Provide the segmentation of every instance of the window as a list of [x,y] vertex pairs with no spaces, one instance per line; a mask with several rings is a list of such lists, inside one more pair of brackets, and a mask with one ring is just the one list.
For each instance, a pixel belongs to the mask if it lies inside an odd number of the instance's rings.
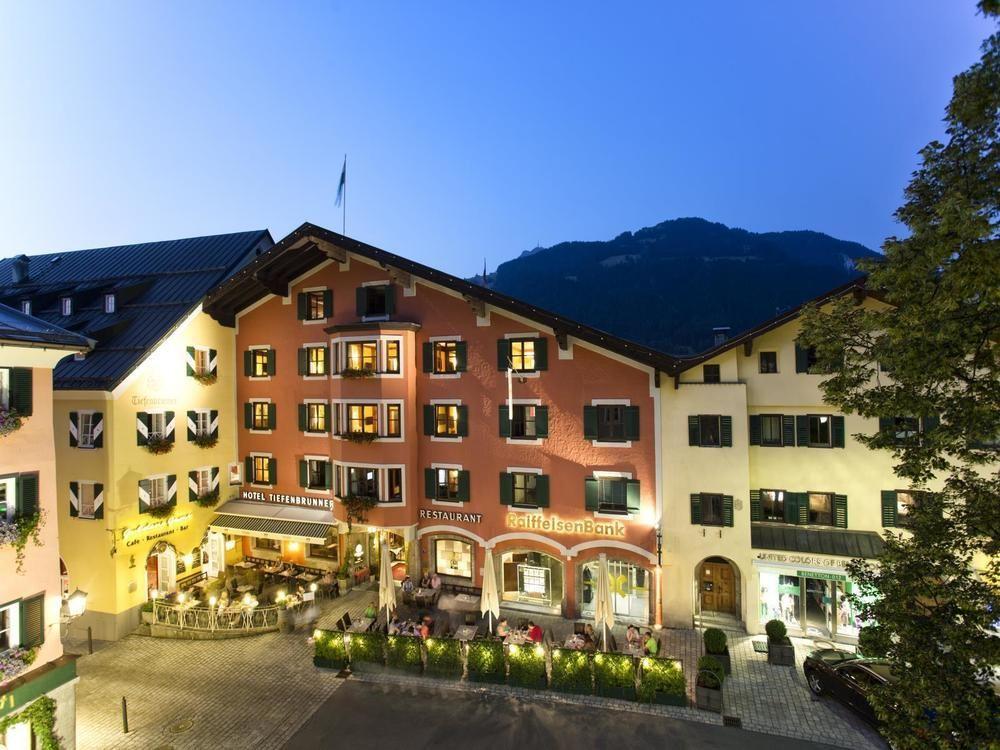
[[195,430],[196,436],[201,437],[209,437],[211,434],[211,412],[208,410],[199,410],[194,412]]
[[724,526],[723,501],[723,495],[719,494],[701,493],[701,525]]
[[306,293],[306,320],[322,320],[326,318],[326,311],[325,307],[324,292],[321,290],[317,291],[311,291]]
[[598,510],[603,512],[622,513],[627,513],[627,484],[625,480],[618,478],[599,478],[597,482],[598,492]]
[[387,316],[390,314],[389,289],[389,285],[373,285],[361,288],[362,309],[361,312],[364,317],[372,317]]
[[165,505],[167,501],[167,481],[166,477],[157,477],[149,480],[149,507],[153,508]]
[[785,522],[785,492],[782,490],[761,490],[760,494],[761,510],[761,519],[765,521],[772,521]]
[[536,360],[535,353],[536,339],[513,339],[509,341],[510,363],[513,370],[519,372],[531,372],[536,370]]
[[376,372],[377,370],[378,346],[376,341],[366,341],[364,342],[348,342],[346,346],[346,367],[348,370]]
[[328,487],[327,478],[327,472],[328,462],[324,459],[307,459],[306,464],[306,487],[309,489],[325,489]]
[[69,297],[63,297],[60,301],[60,307],[61,315],[66,316],[72,315],[72,299]]
[[378,434],[378,408],[377,404],[348,404],[348,433],[359,433]]
[[459,436],[458,424],[459,414],[459,407],[456,405],[442,404],[434,405],[435,427],[435,436]]
[[32,308],[32,304],[29,300],[25,300],[21,302],[21,312],[26,315],[31,315]]
[[308,556],[311,557],[335,560],[339,560],[338,545],[337,540],[328,540],[328,542],[323,544],[310,544],[308,550]]
[[104,299],[104,312],[107,314],[111,314],[115,312],[116,308],[116,296],[113,294],[105,294]]
[[389,340],[385,342],[386,364],[385,370],[387,373],[398,374],[400,371],[400,342],[396,340]]
[[387,482],[387,486],[388,496],[385,502],[402,502],[403,497],[402,468],[390,468],[386,470]]
[[893,421],[892,431],[894,442],[898,445],[910,444],[915,442],[919,436],[919,419],[914,417],[895,417]]
[[252,402],[252,414],[251,429],[256,430],[266,430],[270,429],[270,416],[271,404],[268,402]]
[[896,526],[907,526],[910,522],[909,516],[911,512],[916,505],[918,500],[918,493],[907,491],[896,491]]
[[698,418],[699,422],[700,440],[700,446],[707,447],[716,447],[721,446],[721,417],[717,415],[700,415]]
[[512,418],[510,428],[510,437],[516,439],[537,439],[536,420],[536,409],[535,405],[516,404],[513,405]]
[[7,408],[10,406],[10,369],[6,368],[0,368],[0,407]]
[[442,469],[435,470],[437,478],[435,498],[438,500],[449,501],[455,501],[458,497],[459,470],[455,469]]
[[195,370],[195,374],[200,375],[206,375],[210,374],[211,367],[210,354],[209,350],[204,348],[197,348],[194,350]]
[[829,493],[808,493],[809,513],[809,524],[833,525],[833,496]]
[[601,441],[618,442],[626,440],[625,425],[625,406],[619,405],[597,405],[598,420],[597,429],[597,439]]
[[19,610],[20,602],[15,602],[0,608],[0,652],[2,652],[20,646],[20,640],[19,627],[20,623]]
[[268,364],[269,360],[269,349],[255,349],[251,351],[252,361],[251,377],[267,377],[269,374]]
[[203,497],[212,492],[212,472],[211,468],[202,468],[195,471],[196,477],[195,477],[197,493],[197,497]]
[[829,415],[808,415],[808,447],[830,447],[832,444],[832,437],[831,428],[832,420]]
[[759,354],[759,372],[762,374],[776,374],[778,370],[777,352],[773,351],[761,351]]
[[328,405],[325,403],[308,403],[306,406],[307,418],[306,431],[311,432],[323,433],[327,431],[328,419]]
[[253,540],[253,545],[255,549],[259,549],[280,552],[281,550],[281,543],[279,539],[255,538]]
[[760,415],[761,431],[761,446],[783,446],[783,438],[782,434],[783,422],[782,415]]
[[148,415],[149,421],[148,438],[151,440],[155,438],[161,439],[165,437],[166,428],[165,423],[165,414],[162,412],[150,412]]
[[708,364],[703,366],[703,383],[720,383],[721,379],[720,366],[717,364]]
[[349,496],[378,499],[378,473],[376,469],[364,467],[355,467],[351,466],[346,468],[347,491]]
[[472,581],[474,560],[471,544],[463,541],[451,539],[437,539],[434,543],[434,551],[435,569],[438,574],[468,579]]
[[537,481],[538,475],[533,473],[515,472],[511,474],[513,487],[513,505],[518,506],[537,506]]
[[312,376],[319,376],[326,375],[327,371],[327,351],[325,347],[309,347],[307,350],[307,370],[306,374]]
[[458,372],[458,347],[457,342],[451,341],[438,341],[433,343],[433,373],[440,374],[454,373]]
[[386,428],[385,435],[388,437],[401,437],[401,406],[398,404],[388,404],[386,407]]
[[257,484],[267,485],[271,484],[271,459],[266,456],[257,455],[252,457],[252,483]]
[[77,446],[80,448],[94,448],[94,413],[90,412],[80,412],[78,416],[78,433]]
[[87,519],[93,519],[95,512],[95,484],[88,482],[81,482],[79,485],[79,517]]
[[13,497],[8,495],[8,482],[0,482],[0,519],[7,520],[12,515],[13,507]]

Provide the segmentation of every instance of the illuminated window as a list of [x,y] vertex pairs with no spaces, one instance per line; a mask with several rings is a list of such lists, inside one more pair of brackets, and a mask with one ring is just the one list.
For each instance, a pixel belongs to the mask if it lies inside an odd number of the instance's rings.
[[62,316],[68,316],[72,315],[73,310],[72,299],[69,297],[63,297],[60,301],[60,307]]
[[312,291],[306,293],[306,320],[322,320],[326,318],[326,314],[324,300],[324,291]]
[[253,456],[252,460],[253,476],[252,481],[256,484],[271,484],[271,473],[270,469],[271,459],[266,456]]
[[433,372],[439,374],[454,373],[458,371],[458,360],[457,343],[453,341],[438,341],[433,343]]
[[401,437],[401,408],[399,404],[388,404],[386,407],[386,436],[391,437]]
[[434,406],[435,422],[435,436],[457,436],[459,433],[458,425],[459,413],[459,407],[455,405],[439,404]]
[[511,474],[513,487],[513,505],[533,506],[537,506],[537,479],[538,475],[533,473],[515,472]]
[[258,430],[266,430],[271,429],[271,404],[268,402],[253,402],[252,407],[252,418],[251,429]]
[[378,406],[375,404],[348,404],[348,431],[352,433],[361,433],[378,434]]
[[111,314],[115,312],[116,308],[116,296],[113,294],[106,294],[104,297],[104,312],[107,314]]
[[347,369],[361,371],[377,372],[377,367],[378,349],[376,341],[366,341],[364,342],[347,342],[346,349]]
[[25,300],[21,302],[21,310],[23,314],[27,315],[31,315],[32,307],[30,300]]
[[535,439],[537,436],[536,425],[536,408],[534,405],[514,404],[512,412],[510,437],[516,439]]
[[269,373],[268,365],[269,359],[269,350],[265,349],[254,349],[252,352],[252,364],[251,377],[267,377]]
[[535,351],[536,339],[513,339],[509,341],[511,366],[516,372],[530,372],[536,369]]
[[765,521],[785,522],[785,492],[782,490],[761,490],[761,518]]
[[307,417],[307,431],[323,433],[327,431],[328,419],[328,404],[324,403],[309,403],[306,405]]
[[808,493],[809,513],[809,523],[821,525],[833,525],[833,496],[829,493]]
[[388,373],[400,373],[400,341],[392,340],[385,341],[386,363],[385,371]]
[[437,500],[450,501],[456,501],[459,495],[459,470],[440,468],[436,470],[436,483],[435,496]]
[[325,347],[309,347],[307,350],[307,374],[313,376],[327,375],[327,351]]

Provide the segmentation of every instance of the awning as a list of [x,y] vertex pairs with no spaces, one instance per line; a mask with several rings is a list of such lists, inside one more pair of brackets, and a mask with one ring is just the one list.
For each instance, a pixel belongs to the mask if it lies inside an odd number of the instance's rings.
[[320,545],[325,542],[335,524],[317,523],[240,515],[220,514],[213,519],[209,528],[215,531],[275,539],[287,539]]
[[860,531],[807,529],[791,525],[751,524],[751,546],[755,549],[786,551],[839,556],[853,558],[875,558],[882,552],[883,540],[877,533]]

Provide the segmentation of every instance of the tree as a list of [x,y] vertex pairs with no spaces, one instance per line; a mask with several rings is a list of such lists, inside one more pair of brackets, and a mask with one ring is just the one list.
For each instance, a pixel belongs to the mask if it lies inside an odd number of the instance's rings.
[[[895,216],[909,230],[905,238],[889,237],[882,258],[864,265],[870,304],[859,304],[863,295],[847,296],[826,307],[806,309],[799,343],[816,348],[817,366],[830,375],[821,385],[826,399],[843,411],[881,420],[878,432],[855,436],[871,449],[892,452],[895,472],[907,486],[921,491],[903,532],[885,531],[885,549],[874,565],[857,559],[848,567],[862,594],[854,601],[866,623],[860,644],[864,653],[885,656],[901,680],[899,687],[876,690],[870,699],[888,738],[899,748],[1000,748],[1000,702],[988,684],[993,670],[1000,661],[1000,352],[1000,55],[1000,33],[995,32],[983,43],[981,60],[954,79],[953,97],[945,112],[946,140],[927,144]],[[991,19],[1000,15],[1000,2],[984,0],[979,9]]]

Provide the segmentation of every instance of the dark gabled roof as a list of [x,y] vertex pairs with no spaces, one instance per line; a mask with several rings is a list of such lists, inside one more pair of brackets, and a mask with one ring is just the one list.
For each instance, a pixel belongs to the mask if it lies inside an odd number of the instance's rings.
[[678,375],[735,347],[762,335],[783,325],[798,317],[806,306],[823,304],[847,293],[853,293],[861,297],[865,295],[877,297],[872,291],[866,288],[867,276],[862,276],[817,296],[727,340],[721,344],[695,356],[678,359],[676,373]]
[[677,360],[669,355],[591,327],[528,303],[312,224],[305,223],[208,294],[204,309],[223,325],[233,325],[236,313],[271,293],[287,295],[288,283],[328,258],[327,253],[318,246],[318,242],[370,259],[384,267],[391,268],[453,290],[472,300],[478,301],[532,320],[555,331],[557,336],[570,336],[606,349],[663,372],[673,372]]
[[[0,302],[19,308],[23,300],[31,301],[31,315],[97,341],[94,350],[81,360],[69,359],[59,363],[54,372],[54,387],[60,389],[112,390],[202,301],[204,295],[257,253],[267,250],[273,242],[267,229],[247,232],[112,247],[0,259]],[[104,313],[104,297],[111,292],[116,296],[116,312]],[[73,298],[72,316],[61,316],[60,298]],[[26,264],[27,276],[15,284],[15,268]]]
[[753,523],[751,527],[751,546],[755,549],[774,550],[839,556],[853,558],[875,558],[882,552],[883,540],[877,533],[833,529],[825,530],[804,528],[792,525]]
[[92,342],[84,336],[66,330],[33,316],[27,315],[6,305],[0,304],[0,345],[12,342],[28,346],[63,349],[74,351],[82,351],[90,348]]

